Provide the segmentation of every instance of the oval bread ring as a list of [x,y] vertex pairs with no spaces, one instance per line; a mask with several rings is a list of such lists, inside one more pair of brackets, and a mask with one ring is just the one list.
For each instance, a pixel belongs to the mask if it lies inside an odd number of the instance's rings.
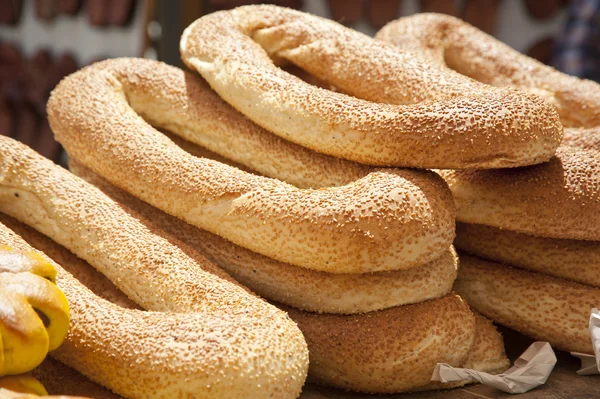
[[453,194],[457,207],[457,221],[465,223],[482,224],[541,237],[567,239],[600,241],[600,152],[583,150],[561,146],[557,151],[556,156],[546,163],[525,168],[478,171],[459,171],[443,170],[438,172],[446,180]]
[[500,87],[516,87],[538,95],[553,104],[557,109],[563,125],[569,127],[593,127],[600,126],[600,85],[594,81],[580,79],[560,72],[518,52],[500,41],[459,19],[451,16],[438,14],[418,14],[413,16],[401,18],[388,24],[377,33],[376,39],[395,45],[400,49],[418,53],[432,61],[481,82]]
[[[451,293],[443,297],[425,302],[358,315],[339,315],[310,313],[287,307],[282,307],[299,326],[308,342],[310,360],[309,381],[346,390],[373,393],[390,393],[444,388],[438,385],[430,385],[431,376],[437,363],[444,362],[460,367],[466,364],[477,333],[476,319],[466,303],[457,294]],[[501,357],[479,363],[483,370],[490,371],[506,362],[501,339],[483,344],[490,350]],[[498,334],[495,330],[482,331],[491,340]]]
[[[131,302],[123,293],[115,289],[105,276],[98,273],[86,262],[32,229],[12,219],[0,214],[0,222],[4,223],[17,232],[36,248],[51,256],[55,261],[59,261],[67,267],[67,271],[73,273],[77,280],[85,282],[86,287],[101,297],[129,307]],[[407,322],[400,315],[411,314],[417,310],[413,308],[395,308],[381,312],[373,312],[363,315],[350,316],[359,326],[364,326],[373,318],[383,323],[386,328],[375,331],[364,328],[353,329],[358,336],[369,335],[369,339],[361,340],[362,344],[355,345],[353,352],[363,353],[367,358],[373,351],[384,350],[404,346],[411,337],[422,339],[428,335],[418,338],[418,331],[412,331],[414,335],[397,333],[398,323],[403,325]],[[488,372],[505,370],[509,363],[505,356],[502,339],[491,323],[481,316],[476,314],[475,339],[469,350],[464,366]],[[459,334],[464,331],[463,339],[457,349],[460,353],[455,351],[451,353],[445,352],[446,346],[438,347],[440,357],[464,358],[465,339],[469,344],[472,335],[471,326],[472,320],[465,311],[464,303],[453,294],[417,307],[429,311],[432,318],[437,311],[436,306],[448,307],[454,310],[452,314],[467,322],[452,332]],[[328,329],[322,325],[330,320],[327,316],[310,315],[296,310],[299,318],[310,317],[307,321],[311,331],[325,331]],[[454,323],[445,323],[455,319],[437,316],[433,325],[440,327],[439,334],[449,334],[446,328],[454,329]],[[385,358],[379,358],[384,361],[375,361],[371,358],[367,362],[388,377],[392,374],[388,362]],[[437,385],[431,384],[418,389],[435,389],[450,388],[456,386],[451,384]],[[409,323],[406,328],[420,327],[428,331],[430,323]],[[422,354],[426,356],[433,356],[437,347],[424,347]],[[354,372],[355,363],[350,362],[348,371],[341,365],[341,371],[346,374]],[[317,332],[313,337],[316,342],[331,340]],[[334,328],[333,332],[341,338],[351,330],[345,332]],[[421,380],[426,374],[431,374],[431,370],[419,368],[425,374],[418,376]],[[416,384],[406,380],[401,384]],[[329,348],[327,353],[337,353]],[[385,324],[386,318],[392,324]],[[375,380],[370,382],[371,386],[377,382]],[[318,344],[318,348],[328,345]],[[339,348],[338,352],[349,348]],[[377,343],[375,347],[371,346],[373,342]],[[382,343],[389,343],[383,348]],[[393,376],[396,381],[398,376]],[[329,385],[333,384],[333,379]]]
[[[511,89],[496,88],[478,83],[412,53],[404,52],[329,20],[285,8],[264,5],[242,7],[232,10],[213,13],[198,19],[184,31],[180,45],[183,62],[199,72],[224,100],[259,125],[283,138],[325,154],[371,165],[429,168],[492,168],[528,165],[549,160],[559,143],[562,131],[557,112],[540,98]],[[277,67],[285,62],[292,63],[348,94],[334,92],[311,85]]]
[[554,347],[562,350],[593,354],[593,349],[590,338],[588,326],[591,309],[600,305],[600,289],[545,275],[518,269],[468,255],[459,252],[461,267],[454,288],[474,309],[495,322],[516,330],[537,340],[547,341]]
[[364,177],[377,169],[368,166],[318,153],[283,139],[258,126],[221,99],[200,76],[157,61],[131,58],[127,59],[106,61],[106,63],[127,71],[129,75],[143,76],[143,79],[135,79],[134,86],[128,93],[127,99],[131,107],[151,125],[167,130],[175,135],[209,150],[265,176],[273,177],[301,188],[317,188],[344,185]]
[[530,235],[478,224],[457,223],[457,236],[455,240],[456,247],[461,251],[483,258],[531,271],[562,278],[600,288],[600,242],[595,241],[572,240],[537,237]]
[[[72,320],[66,341],[54,354],[61,361],[121,395],[132,398],[147,397],[263,397],[277,394],[293,396],[300,393],[308,366],[308,353],[302,334],[286,314],[249,293],[221,270],[190,248],[172,244],[159,229],[147,227],[94,187],[12,139],[0,137],[0,210],[37,229],[91,263],[137,303],[146,308],[165,312],[143,312],[121,308],[97,297],[57,264],[57,284],[69,300]],[[13,242],[30,249],[16,236],[3,229],[2,242],[19,249]]]
[[452,247],[439,258],[427,264],[406,270],[363,274],[334,274],[309,270],[277,261],[238,246],[218,236],[197,228],[167,214],[124,192],[70,157],[69,168],[73,173],[99,188],[106,194],[116,201],[126,205],[178,239],[201,252],[216,264],[232,275],[235,279],[267,299],[300,309],[321,313],[351,314],[362,313],[418,302],[440,297],[450,292],[457,273],[458,259]]
[[[139,89],[136,83],[145,79],[130,60],[117,60],[95,64],[67,77],[54,90],[48,103],[48,118],[57,139],[73,157],[120,188],[164,211],[249,249],[274,259],[310,269],[335,273],[360,273],[411,268],[436,259],[450,247],[454,234],[454,208],[451,195],[443,181],[426,172],[411,170],[387,170],[374,172],[346,186],[319,190],[302,190],[283,182],[250,174],[220,163],[191,156],[145,122],[127,103],[127,96]],[[169,118],[170,110],[162,110],[165,118]]]

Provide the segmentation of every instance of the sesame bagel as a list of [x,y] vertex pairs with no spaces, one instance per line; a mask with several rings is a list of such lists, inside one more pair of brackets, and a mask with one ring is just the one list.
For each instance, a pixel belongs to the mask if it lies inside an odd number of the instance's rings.
[[600,151],[600,126],[595,128],[573,128],[565,129],[563,140],[560,146],[566,146],[576,148],[578,148],[589,151]]
[[546,163],[525,168],[479,171],[457,171],[443,170],[439,172],[449,185],[457,206],[457,221],[465,223],[482,224],[541,237],[600,241],[600,152],[588,151],[565,147],[558,148],[556,156]]
[[283,263],[245,249],[204,230],[199,229],[167,214],[141,201],[112,185],[107,181],[71,158],[68,165],[72,172],[99,188],[114,200],[125,205],[151,220],[154,224],[190,246],[198,250],[240,282],[267,299],[300,309],[322,313],[352,314],[363,313],[426,300],[443,296],[450,292],[457,273],[458,259],[452,247],[438,258],[426,264],[406,270],[363,274],[334,274],[310,270]]
[[[319,190],[303,190],[279,181],[247,173],[221,163],[191,156],[145,122],[129,105],[126,100],[136,89],[136,82],[145,80],[129,60],[115,60],[92,65],[64,79],[53,92],[48,103],[48,118],[56,137],[70,155],[120,188],[166,212],[251,250],[277,260],[310,269],[335,273],[358,273],[406,269],[434,260],[448,249],[454,236],[454,209],[450,192],[442,181],[420,171],[383,170],[374,172],[345,186]],[[170,117],[167,108],[163,116]]]
[[[209,261],[189,248],[183,249],[173,244],[157,229],[141,223],[99,190],[9,138],[0,138],[0,210],[35,228],[87,261],[104,274],[134,301],[145,308],[165,312],[145,312],[122,308],[96,296],[72,275],[56,264],[58,286],[66,295],[71,308],[71,329],[64,343],[53,356],[97,382],[126,397],[133,398],[222,397],[297,397],[306,375],[308,357],[306,344],[299,329],[284,313],[251,294]],[[31,249],[17,236],[4,227],[0,241],[17,248]]]
[[[198,147],[186,146],[187,142],[192,142],[225,158],[230,165],[232,160],[238,168],[240,164],[262,175],[279,179],[301,188],[315,188],[345,185],[365,176],[376,169],[368,166],[318,153],[283,139],[258,126],[221,99],[200,76],[160,62],[149,60],[133,58],[107,61],[120,73],[132,77],[121,82],[129,87],[127,100],[132,109],[153,126],[164,129],[172,133],[169,137],[196,156],[207,157]],[[187,141],[177,140],[179,136]],[[215,159],[211,153],[208,158]],[[134,78],[143,75],[143,79]]]
[[[182,58],[185,64],[199,72],[222,98],[257,124],[285,139],[325,154],[371,165],[429,168],[492,168],[528,165],[549,160],[560,141],[562,130],[558,115],[552,106],[535,96],[503,88],[494,88],[474,81],[415,54],[404,52],[332,21],[290,9],[273,6],[263,5],[241,7],[204,16],[193,23],[184,31],[180,44]],[[286,63],[292,63],[345,93],[334,92],[314,86],[277,67]]]
[[600,242],[537,237],[530,235],[478,224],[457,223],[457,236],[455,240],[456,247],[461,251],[494,261],[532,271],[559,277],[600,288]]
[[593,354],[593,350],[588,327],[591,309],[600,305],[600,289],[541,274],[518,269],[460,253],[461,268],[454,288],[474,309],[495,322],[516,330],[537,340],[547,341],[554,347],[562,350]]
[[482,31],[455,17],[439,14],[417,14],[413,16],[401,18],[388,24],[377,33],[376,39],[392,44],[403,50],[417,53],[448,70],[453,70],[481,82],[499,87],[514,87],[528,91],[542,97],[557,108],[563,126],[584,127],[600,127],[600,85],[594,81],[580,79],[560,72],[520,53]]
[[[406,362],[391,366],[385,357],[371,358],[368,354],[387,350],[394,351],[399,347],[409,350],[406,345],[419,344],[422,340],[421,334],[428,335],[431,327],[427,323],[437,312],[441,312],[433,326],[434,330],[441,336],[453,335],[451,329],[455,329],[454,333],[461,334],[468,344],[471,338],[471,320],[465,312],[466,306],[456,296],[450,295],[414,308],[404,307],[352,316],[346,322],[355,321],[356,328],[350,326],[346,332],[340,330],[344,326],[335,323],[331,325],[332,330],[339,338],[339,342],[347,332],[354,332],[361,342],[353,343],[354,349],[370,360],[365,364],[386,378],[401,379],[393,385],[419,384],[431,370],[422,367],[416,374],[416,382],[412,376],[400,378],[392,373],[400,367],[410,367]],[[0,222],[4,222],[36,248],[51,256],[53,260],[65,265],[67,271],[71,273],[80,281],[85,282],[86,287],[100,297],[129,308],[138,308],[123,293],[115,289],[105,276],[98,273],[86,262],[39,233],[13,219],[0,214]],[[481,316],[475,314],[475,338],[469,349],[464,367],[472,367],[480,371],[497,372],[507,362],[501,338],[490,322]],[[441,359],[464,357],[460,354],[452,353],[453,348],[436,343],[422,347],[413,347],[433,362],[436,355]],[[311,333],[315,343],[314,349],[318,356],[340,356],[344,350],[352,350],[347,346],[327,353],[319,352],[320,348],[326,347],[331,340],[330,336],[317,333]],[[326,331],[331,320],[329,316],[313,314],[308,322],[308,331]],[[360,372],[356,362],[337,364],[343,374]],[[366,385],[360,381],[355,384],[356,389],[369,389],[378,383],[387,384],[389,381],[376,377]],[[431,389],[452,388],[457,384],[429,384],[415,389]],[[90,384],[79,385],[75,394],[83,394],[90,391]],[[380,323],[381,328],[370,331],[367,326],[372,318]],[[447,321],[445,317],[466,321],[458,328]],[[321,383],[336,386],[336,380],[325,376]],[[41,371],[35,374],[47,384],[48,374]],[[52,380],[48,390],[56,390],[56,382]],[[401,333],[389,333],[396,330],[400,324],[404,327]],[[301,318],[310,314],[295,310]],[[389,386],[383,385],[378,390],[390,390]],[[421,317],[427,318],[420,322],[410,322]],[[463,351],[464,341],[460,341],[459,351]],[[64,393],[63,388],[56,393]],[[368,335],[371,339],[363,340]]]
[[418,390],[428,386],[436,363],[446,363],[461,367],[467,360],[476,336],[476,321],[467,304],[457,295],[452,293],[434,300],[358,315],[338,315],[309,313],[286,307],[282,307],[298,325],[307,340],[310,358],[309,381],[346,390],[374,393],[389,393]]

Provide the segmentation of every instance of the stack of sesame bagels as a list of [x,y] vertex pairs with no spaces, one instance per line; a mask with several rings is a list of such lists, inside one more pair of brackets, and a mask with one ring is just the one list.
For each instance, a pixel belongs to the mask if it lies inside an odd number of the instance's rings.
[[[47,110],[53,131],[70,155],[70,170],[97,186],[144,225],[170,236],[175,247],[197,249],[243,284],[285,310],[298,325],[309,347],[309,378],[319,383],[359,391],[384,393],[440,387],[428,383],[436,362],[494,372],[507,367],[500,337],[487,320],[473,314],[465,302],[450,290],[456,276],[457,259],[452,247],[456,200],[459,221],[508,228],[520,234],[594,241],[594,220],[597,192],[591,154],[562,147],[554,158],[564,132],[555,104],[574,104],[563,97],[549,104],[535,90],[493,85],[468,78],[425,52],[415,53],[369,38],[330,21],[274,6],[250,6],[208,15],[189,26],[181,40],[182,58],[194,72],[186,72],[152,61],[121,59],[95,64],[66,78],[53,93]],[[96,262],[94,254],[84,258],[109,277],[140,307],[154,310],[156,291],[123,283],[124,269]],[[466,256],[457,288],[485,314],[513,327],[483,304],[492,293],[465,288],[471,275],[475,285],[487,277],[471,271],[483,261]],[[523,186],[506,186],[490,194],[470,178],[461,186],[460,176],[481,176],[522,176]],[[524,276],[516,275],[506,294],[524,310],[530,295]],[[168,130],[193,153],[197,144],[219,155],[221,161],[191,155],[158,129]],[[314,86],[283,69],[291,64],[314,76],[323,87]],[[160,292],[162,304],[183,300],[188,293]],[[183,275],[168,275],[161,287],[184,286]],[[453,190],[436,174],[418,168],[455,169],[441,172]],[[573,141],[589,145],[588,137],[572,130]],[[558,185],[556,166],[566,174],[569,184]],[[579,284],[559,282],[582,297]],[[586,250],[574,244],[567,256]],[[195,311],[193,304],[176,307],[180,311]],[[466,219],[470,212],[486,222]],[[575,303],[564,297],[551,303]],[[547,201],[550,194],[555,195],[555,208]],[[593,120],[591,113],[576,120]],[[565,269],[552,274],[565,278]],[[555,315],[562,311],[547,305]],[[460,194],[469,196],[462,204]]]
[[[294,322],[282,311],[258,298],[201,255],[132,213],[92,186],[23,145],[6,137],[0,137],[0,211],[34,228],[88,262],[108,278],[129,298],[148,311],[133,309],[118,290],[112,301],[102,298],[94,290],[95,277],[77,267],[69,270],[52,261],[43,252],[38,253],[57,270],[56,284],[65,294],[70,304],[71,324],[64,344],[51,355],[98,383],[127,398],[173,398],[194,396],[198,398],[293,397],[299,394],[305,378],[308,364],[306,342]],[[8,227],[0,224],[0,242],[17,250],[32,251],[32,247]]]
[[[197,249],[248,287],[278,304],[298,323],[309,346],[311,379],[327,385],[365,392],[393,392],[439,387],[428,383],[434,367],[440,362],[461,366],[472,364],[485,371],[501,371],[508,366],[500,336],[485,319],[476,318],[462,298],[450,292],[457,270],[457,258],[451,245],[454,235],[454,206],[450,192],[441,178],[430,171],[358,168],[366,173],[356,179],[337,180],[342,186],[318,189],[302,189],[282,181],[251,174],[215,161],[190,155],[139,117],[150,111],[159,126],[183,136],[184,124],[196,120],[199,131],[237,129],[231,120],[220,118],[219,108],[242,119],[194,76],[153,61],[122,59],[96,64],[64,80],[53,93],[48,109],[55,133],[69,153],[71,170],[99,187],[109,196],[139,213],[180,240]],[[252,130],[263,136],[270,134],[247,121]],[[160,91],[169,91],[157,101],[148,101]],[[115,88],[128,91],[129,104]],[[212,115],[195,120],[194,111]],[[139,85],[152,85],[154,93],[142,90]],[[67,94],[76,88],[81,95],[77,99]],[[270,234],[273,240],[259,244],[258,240]],[[323,154],[326,163],[339,161]],[[142,293],[136,302],[145,307]],[[172,104],[153,108],[160,101]]]
[[418,52],[442,68],[459,72],[478,81],[500,87],[516,87],[539,95],[555,106],[566,129],[564,141],[550,161],[539,165],[512,169],[478,171],[456,170],[440,170],[440,174],[450,186],[457,206],[457,234],[455,246],[469,255],[460,255],[461,267],[455,289],[477,310],[494,320],[564,350],[593,353],[588,324],[591,309],[600,305],[600,109],[600,84],[568,76],[516,52],[477,29],[453,17],[434,14],[425,14],[393,21],[376,34],[378,39],[395,45],[404,51]]
[[180,46],[187,72],[152,60],[113,59],[91,65],[62,80],[48,102],[48,119],[56,137],[68,152],[70,173],[9,138],[0,139],[0,244],[27,251],[35,249],[58,270],[56,281],[71,305],[71,325],[65,344],[51,355],[117,394],[130,398],[176,398],[297,397],[305,380],[347,390],[386,393],[455,387],[429,381],[438,362],[497,374],[508,367],[501,336],[484,316],[566,350],[592,353],[587,324],[591,307],[600,307],[600,86],[565,76],[513,51],[452,16],[426,15],[393,21],[373,39],[331,21],[276,6],[248,6],[203,16],[184,31]]

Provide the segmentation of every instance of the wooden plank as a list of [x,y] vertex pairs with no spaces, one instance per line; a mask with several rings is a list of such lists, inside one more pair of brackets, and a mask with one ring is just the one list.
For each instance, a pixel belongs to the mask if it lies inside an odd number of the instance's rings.
[[[510,398],[529,399],[595,399],[600,398],[600,376],[590,376],[580,377],[576,373],[580,365],[579,360],[573,357],[568,352],[556,351],[558,362],[546,384],[531,391],[520,395],[512,395],[478,384],[449,390],[420,392],[380,396],[387,399],[502,399]],[[304,389],[301,399],[367,399],[377,397],[372,395],[349,393],[338,390],[308,384]],[[514,331],[504,328],[499,328],[503,334],[509,358],[513,361],[534,341]]]

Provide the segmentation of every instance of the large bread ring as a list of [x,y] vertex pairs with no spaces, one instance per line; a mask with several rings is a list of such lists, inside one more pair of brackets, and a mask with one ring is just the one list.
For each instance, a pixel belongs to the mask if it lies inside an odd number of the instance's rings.
[[457,206],[457,221],[466,223],[483,224],[536,236],[568,239],[600,241],[600,152],[588,151],[561,146],[554,157],[547,163],[523,168],[479,171],[459,171],[443,170],[439,172],[449,185]]
[[495,86],[510,86],[526,90],[542,97],[554,105],[558,110],[563,126],[592,127],[600,126],[600,84],[587,80],[583,80],[560,72],[518,52],[498,40],[461,20],[452,16],[437,14],[418,14],[410,17],[401,18],[388,24],[377,33],[376,38],[405,50],[418,53],[439,64],[482,82]]
[[[286,139],[322,153],[371,165],[446,168],[487,168],[510,167],[540,163],[551,157],[563,134],[556,110],[538,97],[513,90],[483,85],[412,53],[399,51],[390,46],[329,20],[285,8],[264,5],[241,7],[204,16],[189,26],[183,34],[180,47],[183,61],[201,74],[221,97],[262,127]],[[330,91],[313,86],[280,69],[275,65],[290,62],[350,95]]]
[[415,390],[428,385],[435,365],[440,362],[459,366],[465,363],[475,338],[475,319],[467,304],[456,294],[452,293],[442,298],[411,305],[402,306],[362,315],[340,315],[308,313],[291,308],[284,308],[303,332],[309,347],[310,365],[309,380],[321,384],[349,390],[372,393],[389,393]]
[[460,253],[461,267],[454,288],[474,309],[496,322],[539,340],[550,342],[552,346],[562,350],[593,354],[593,350],[588,328],[590,311],[600,304],[600,289],[541,274],[518,269]]
[[572,240],[537,237],[530,235],[478,224],[457,223],[457,235],[455,241],[457,249],[483,258],[524,269],[566,279],[600,288],[600,242],[595,241]]
[[[144,80],[130,60],[118,60],[95,64],[64,79],[53,92],[48,103],[48,117],[56,137],[73,157],[120,188],[164,211],[249,249],[280,261],[311,269],[336,273],[354,273],[406,269],[426,263],[440,256],[451,244],[454,234],[454,212],[451,195],[444,183],[425,172],[410,170],[389,170],[374,172],[346,186],[319,190],[302,190],[282,182],[250,174],[217,162],[191,156],[145,122],[128,105],[126,97],[137,90],[137,82]],[[164,110],[164,117],[169,118],[169,110]]]
[[267,299],[301,309],[316,312],[346,314],[363,313],[411,303],[415,303],[443,296],[450,292],[457,273],[458,260],[452,247],[435,261],[407,270],[361,274],[334,274],[304,269],[271,259],[236,245],[213,234],[195,227],[164,213],[148,204],[124,192],[76,161],[72,157],[69,161],[69,168],[75,174],[99,188],[114,200],[136,211],[158,226],[183,242],[200,251],[212,261],[232,275],[235,279]]
[[[489,321],[476,314],[474,332],[470,313],[464,303],[455,295],[450,294],[443,298],[407,307],[400,307],[362,315],[340,316],[333,319],[339,322],[333,323],[328,315],[322,316],[286,308],[292,315],[303,321],[314,345],[312,355],[317,359],[324,359],[329,364],[318,365],[314,371],[315,379],[324,384],[338,386],[345,376],[360,372],[360,363],[364,361],[369,366],[362,371],[371,375],[372,379],[362,378],[352,383],[352,390],[376,390],[380,392],[392,392],[399,389],[432,389],[453,388],[455,384],[433,384],[421,385],[430,377],[432,370],[423,365],[405,377],[393,373],[405,367],[412,367],[409,359],[398,356],[398,362],[391,368],[386,356],[373,357],[373,354],[386,353],[408,354],[411,349],[419,350],[422,356],[433,364],[437,355],[437,360],[446,359],[456,364],[488,372],[500,372],[508,366],[501,337]],[[67,271],[74,274],[78,280],[85,281],[88,288],[103,298],[126,304],[130,302],[124,294],[113,289],[106,277],[95,272],[90,265],[34,230],[12,219],[0,215],[0,222],[4,222],[36,248],[50,254],[54,260],[66,265]],[[443,335],[460,342],[456,349],[449,345],[433,345],[419,346],[418,343],[428,339],[432,323],[437,335]],[[354,354],[354,362],[343,363],[339,361],[349,351]],[[371,319],[381,323],[381,328],[369,329]],[[334,341],[340,344],[334,349],[327,344]],[[352,344],[347,342],[346,337],[356,337]],[[466,360],[464,350],[470,344]],[[412,340],[414,346],[404,346]],[[398,352],[396,348],[401,348],[407,352]],[[447,314],[437,307],[449,310]],[[470,345],[474,333],[474,342]]]
[[[298,396],[305,377],[308,363],[306,344],[299,329],[284,313],[254,296],[235,284],[202,269],[220,270],[199,256],[192,258],[176,245],[153,233],[160,231],[147,228],[95,188],[10,139],[0,138],[1,169],[0,208],[73,250],[79,256],[91,262],[132,298],[147,308],[186,313],[167,313],[145,312],[121,308],[97,297],[71,275],[57,265],[57,284],[65,293],[71,306],[71,326],[66,342],[52,355],[99,383],[126,397],[228,397]],[[6,228],[1,228],[0,241],[19,249],[32,249]]]
[[315,188],[344,185],[363,177],[376,168],[318,153],[283,139],[258,126],[221,99],[199,75],[162,63],[150,60],[131,58],[131,59],[106,61],[114,67],[127,70],[130,76],[143,76],[143,79],[126,79],[125,84],[130,80],[127,101],[134,110],[152,125],[166,130],[237,163],[248,166],[254,171],[266,176],[277,178],[301,188]]

